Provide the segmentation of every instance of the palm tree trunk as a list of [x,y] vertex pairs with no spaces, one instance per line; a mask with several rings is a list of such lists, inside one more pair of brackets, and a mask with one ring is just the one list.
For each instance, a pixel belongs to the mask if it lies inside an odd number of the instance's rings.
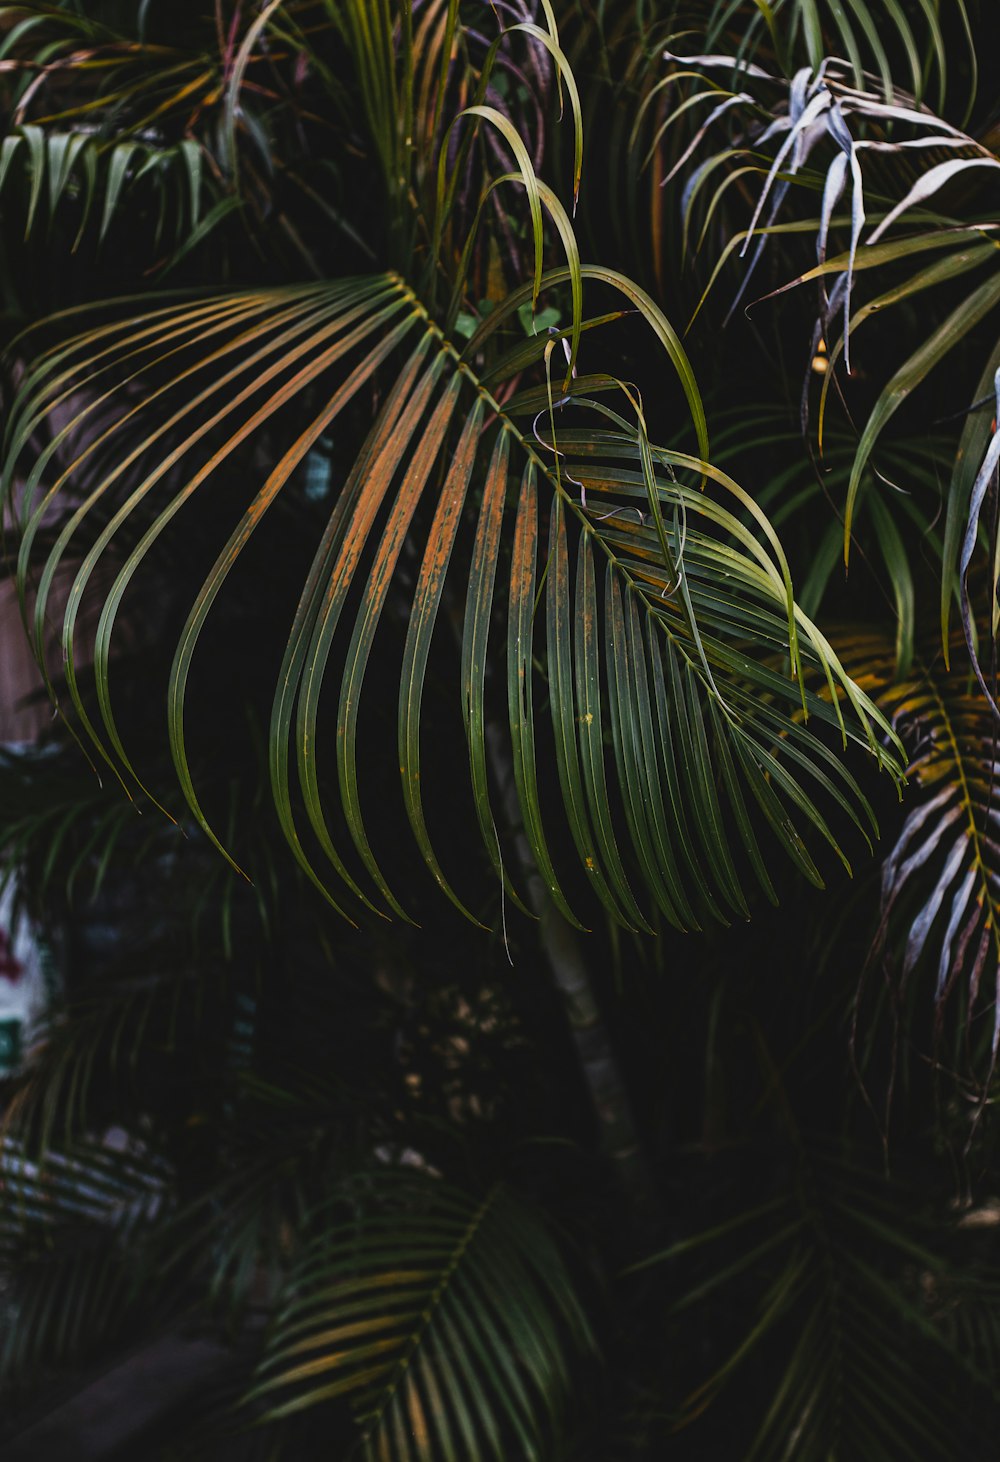
[[540,921],[540,944],[556,987],[560,993],[583,1078],[590,1096],[598,1131],[599,1149],[612,1166],[623,1189],[636,1199],[642,1199],[648,1187],[646,1166],[636,1132],[627,1091],[593,985],[579,934],[565,919],[552,900],[537,867],[523,826],[505,734],[497,724],[487,721],[486,740],[492,768],[501,794],[501,806],[507,833],[514,846],[529,902]]

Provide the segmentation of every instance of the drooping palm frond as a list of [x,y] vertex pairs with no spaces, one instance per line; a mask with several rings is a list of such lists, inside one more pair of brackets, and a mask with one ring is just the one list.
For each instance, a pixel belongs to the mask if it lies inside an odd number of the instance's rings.
[[[753,249],[737,295],[741,300],[768,241],[815,233],[817,264],[777,289],[776,294],[811,281],[820,291],[811,354],[824,339],[830,349],[819,401],[819,440],[821,448],[830,386],[838,392],[838,364],[848,368],[860,327],[898,307],[909,308],[931,289],[942,292],[948,302],[941,319],[895,371],[875,399],[861,427],[845,496],[844,554],[849,557],[852,522],[864,473],[873,462],[887,425],[940,364],[975,331],[994,318],[1000,299],[1000,281],[994,268],[996,225],[991,200],[1000,181],[1000,163],[993,148],[904,95],[885,103],[848,83],[843,63],[833,60],[799,76],[789,89],[787,105],[765,110],[765,121],[750,125],[750,139],[756,146],[780,140],[760,191],[750,226],[728,240],[714,269],[712,283],[733,252]],[[960,563],[975,480],[989,441],[991,391],[999,355],[991,350],[969,409],[953,467],[945,519],[941,592],[942,637],[947,652],[950,613],[963,571]],[[796,177],[823,193],[819,217],[779,223],[775,221]],[[860,305],[855,296],[869,271],[877,271],[882,288]],[[848,235],[849,247],[830,257],[828,243],[838,231]],[[739,168],[724,178],[708,207],[710,216],[723,190],[739,175]],[[829,143],[829,161],[809,167],[822,142]],[[732,148],[718,155],[721,163],[736,161],[742,154]],[[851,207],[843,217],[836,211],[847,192]],[[897,176],[885,171],[890,160],[902,170]]]
[[[330,833],[317,754],[321,691],[332,653],[343,654],[335,752],[340,799],[359,858],[389,907],[402,913],[369,843],[358,775],[359,708],[366,670],[404,546],[419,532],[424,542],[400,676],[398,739],[403,802],[420,851],[441,887],[452,890],[427,831],[420,768],[421,707],[432,640],[443,606],[465,597],[460,689],[476,808],[485,848],[501,878],[505,861],[490,802],[485,682],[493,608],[506,597],[509,745],[520,809],[536,862],[557,905],[574,918],[549,851],[537,785],[541,734],[531,701],[535,659],[543,652],[560,785],[579,860],[600,898],[626,924],[644,923],[619,855],[602,726],[609,723],[628,837],[662,913],[683,928],[720,899],[738,913],[747,908],[728,846],[717,787],[720,778],[754,873],[770,887],[742,790],[745,785],[791,856],[815,880],[819,873],[786,814],[786,800],[836,845],[801,773],[842,803],[858,793],[839,765],[793,718],[801,703],[829,721],[831,707],[800,689],[806,660],[844,687],[851,714],[843,732],[877,749],[872,708],[846,682],[823,636],[797,611],[781,547],[763,515],[733,481],[698,458],[650,445],[640,413],[637,426],[583,394],[616,388],[608,376],[579,377],[556,407],[552,381],[500,402],[529,366],[576,332],[531,338],[491,361],[486,349],[521,297],[491,312],[460,356],[398,276],[220,297],[89,330],[38,358],[10,420],[8,483],[38,424],[72,390],[89,398],[31,465],[18,503],[22,526],[18,583],[28,600],[35,538],[61,493],[77,500],[42,567],[32,608],[35,649],[44,662],[46,621],[60,564],[77,562],[61,631],[69,698],[100,753],[127,778],[135,775],[113,717],[111,637],[128,586],[175,515],[279,414],[321,389],[327,404],[306,420],[250,500],[192,606],[177,648],[168,692],[168,727],[176,769],[190,808],[215,842],[186,753],[186,689],[200,634],[241,552],[292,475],[355,396],[372,390],[380,366],[402,361],[360,454],[345,475],[296,611],[276,688],[271,722],[271,784],[284,832],[307,873],[321,884],[297,817],[300,806],[322,852],[356,896],[368,899]],[[88,585],[124,524],[139,510],[148,513],[105,598],[92,653],[102,729],[89,716],[77,681],[77,624]],[[639,308],[674,359],[692,404],[698,406],[687,363],[664,317],[641,291],[610,271],[586,267],[580,277],[614,289]],[[157,425],[125,456],[117,439],[154,412]],[[756,658],[759,645],[790,656],[791,676]],[[543,570],[546,613],[545,640],[532,625]],[[562,429],[561,417],[573,409],[606,425]],[[115,508],[95,536],[88,533],[88,516],[106,502]],[[354,615],[346,648],[334,653],[335,635]],[[91,474],[84,497],[74,485],[83,468]],[[50,479],[61,451],[70,465]]]
[[[852,324],[850,305],[855,272],[953,242],[939,239],[940,227],[926,237],[874,248],[897,221],[936,196],[954,179],[979,169],[1000,167],[990,150],[962,130],[903,95],[889,104],[848,83],[843,63],[830,57],[814,69],[805,68],[789,85],[779,87],[779,101],[740,94],[747,111],[745,146],[757,150],[778,142],[758,196],[749,228],[730,237],[715,268],[716,274],[736,248],[743,257],[756,239],[737,299],[743,296],[793,182],[798,178],[823,194],[820,217],[796,226],[816,233],[817,266],[783,288],[809,280],[822,281],[819,328],[824,332],[842,308],[847,328],[837,347],[849,359]],[[831,228],[850,228],[850,248],[834,260],[827,257]],[[880,195],[876,211],[866,199],[864,162],[872,173]],[[909,186],[899,201],[885,197],[886,182],[896,185],[900,174]],[[886,154],[899,160],[900,171],[891,181],[883,177]],[[829,143],[829,159],[819,168],[809,166],[819,145]],[[747,79],[747,85],[775,84],[774,78],[763,73]],[[846,191],[851,204],[846,218],[834,215]],[[725,177],[709,205],[709,213],[732,180]],[[731,150],[719,154],[719,162],[744,155]],[[940,281],[920,275],[919,289]],[[834,288],[827,293],[825,279],[835,273]],[[718,67],[729,58],[703,58]],[[855,329],[867,314],[852,322]],[[920,167],[928,156],[932,165]]]
[[[70,8],[5,5],[0,10],[4,31],[0,52],[11,123],[0,147],[0,188],[6,208],[21,207],[25,238],[41,236],[43,221],[50,232],[59,210],[71,201],[77,249],[93,218],[102,243],[131,189],[159,216],[158,235],[168,215],[173,223],[175,246],[204,236],[237,200],[216,195],[209,209],[203,203],[213,176],[205,176],[203,148],[192,130],[196,118],[207,130],[206,106],[210,113],[224,58],[149,42],[137,32],[121,32],[106,20]],[[15,203],[10,196],[20,179],[22,197]]]
[[897,680],[891,649],[880,635],[858,631],[838,638],[845,659],[886,712],[908,751],[909,808],[882,868],[881,922],[875,953],[890,943],[901,946],[900,979],[905,983],[922,967],[933,977],[933,998],[939,1009],[950,996],[960,992],[965,1009],[970,1048],[985,1055],[991,1070],[1000,1041],[1000,946],[998,928],[1000,889],[1000,841],[996,834],[997,735],[993,714],[960,652],[949,670],[939,652],[916,656],[910,674]]
[[109,147],[86,132],[55,132],[27,122],[4,138],[0,160],[0,194],[12,187],[19,163],[25,170],[24,238],[35,237],[43,220],[51,227],[64,200],[73,199],[79,219],[76,236],[78,244],[93,216],[95,199],[102,198],[98,231],[99,242],[103,243],[130,189],[141,193],[143,181],[160,215],[173,219],[175,259],[181,245],[187,251],[208,234],[227,212],[238,206],[238,200],[221,198],[208,209],[204,209],[202,159],[198,142],[186,138],[171,146],[159,146],[137,141],[117,141]]
[[303,94],[303,81],[310,76],[336,116],[348,124],[343,95],[326,56],[311,53],[303,35],[329,40],[335,31],[334,18],[315,6],[311,17],[272,6],[263,16],[242,7],[174,7],[170,15],[155,5],[45,5],[0,5],[0,71],[6,131],[0,146],[0,185],[8,218],[20,216],[24,240],[51,250],[54,236],[90,262],[110,244],[119,258],[137,246],[147,254],[143,274],[174,270],[233,214],[245,214],[244,230],[233,229],[235,242],[254,246],[261,219],[275,212],[274,192],[281,194],[278,229],[290,258],[316,272],[315,260],[281,205],[292,201],[319,211],[370,258],[371,251],[337,208],[341,158],[313,155],[310,133],[326,130]]
[[[839,1462],[859,1456],[882,1462],[988,1455],[989,1431],[965,1414],[961,1397],[980,1396],[989,1415],[997,1334],[996,1301],[1000,1276],[976,1235],[925,1211],[903,1181],[894,1189],[812,1139],[790,1159],[791,1173],[765,1201],[681,1239],[669,1249],[637,1266],[645,1283],[655,1282],[660,1265],[669,1293],[665,1307],[671,1332],[683,1335],[692,1354],[701,1317],[723,1314],[726,1321],[714,1344],[714,1370],[676,1406],[672,1430],[697,1432],[699,1417],[736,1391],[747,1462]],[[968,1332],[957,1316],[965,1310],[970,1329],[983,1328],[970,1345],[954,1339]]]
[[[659,299],[674,301],[684,276],[675,263],[678,249],[685,257],[702,253],[706,233],[725,240],[742,228],[746,197],[766,181],[769,161],[757,143],[793,76],[834,56],[837,78],[887,103],[934,94],[939,112],[948,96],[971,108],[975,92],[975,54],[963,0],[938,12],[923,3],[915,16],[901,4],[853,0],[849,6],[824,0],[793,0],[761,6],[750,0],[720,0],[710,7],[682,1],[665,6],[597,8],[570,6],[561,22],[570,56],[586,55],[599,46],[604,77],[584,90],[588,129],[599,133],[601,188],[592,227],[611,227],[617,255],[642,279],[654,279]],[[971,87],[966,88],[966,56],[972,67]],[[584,194],[584,214],[596,202]]]
[[350,1399],[359,1432],[348,1454],[372,1459],[390,1453],[402,1462],[429,1461],[459,1456],[538,1459],[548,1455],[546,1440],[566,1398],[573,1357],[593,1351],[594,1338],[565,1261],[539,1216],[510,1190],[496,1185],[478,1200],[435,1181],[419,1183],[396,1180],[377,1184],[367,1205],[317,1237],[295,1264],[278,1307],[248,1400],[273,1423],[342,1397]]
[[[420,776],[422,699],[436,623],[465,597],[460,694],[469,747],[473,799],[486,852],[510,896],[516,896],[491,806],[489,642],[499,575],[507,577],[508,750],[527,839],[553,900],[571,918],[542,819],[543,756],[555,756],[570,831],[585,879],[621,923],[644,925],[618,845],[624,836],[662,913],[679,926],[695,926],[724,906],[747,911],[724,825],[731,816],[759,882],[771,889],[743,789],[808,876],[821,876],[787,813],[795,806],[836,847],[808,780],[842,801],[840,768],[792,717],[807,658],[836,680],[840,672],[820,634],[798,613],[779,541],[734,482],[705,466],[708,431],[686,355],[666,317],[643,291],[612,269],[582,265],[568,212],[537,174],[513,114],[490,102],[500,44],[530,44],[549,61],[565,90],[574,131],[574,195],[582,168],[582,108],[549,6],[543,26],[519,20],[489,44],[476,85],[459,94],[456,116],[445,110],[452,45],[468,38],[451,3],[429,29],[401,5],[398,27],[351,4],[331,21],[357,64],[369,140],[383,178],[389,255],[409,262],[422,231],[431,248],[417,270],[432,301],[446,280],[451,296],[436,309],[396,273],[228,295],[96,326],[54,346],[31,365],[10,418],[5,483],[22,521],[18,576],[26,605],[37,536],[52,512],[69,507],[33,595],[34,646],[41,653],[60,566],[77,565],[62,620],[70,702],[105,759],[127,779],[134,774],[111,708],[111,643],[123,596],[179,510],[287,419],[277,458],[203,583],[179,640],[167,697],[170,744],[185,798],[213,839],[188,760],[185,695],[201,631],[262,518],[322,437],[357,403],[385,390],[381,411],[343,481],[293,620],[271,714],[271,784],[283,828],[302,865],[317,883],[315,845],[357,898],[369,899],[330,828],[317,752],[325,668],[343,654],[335,737],[339,799],[358,858],[387,907],[403,913],[372,849],[358,785],[359,699],[378,629],[415,539],[424,543],[401,670],[398,736],[403,802],[426,865],[449,894],[452,889],[428,834]],[[624,387],[625,415],[566,442],[601,465],[562,463],[564,403],[617,388],[607,373],[574,379],[582,343],[602,320],[583,320],[584,285],[641,314],[675,370],[696,431],[697,459],[651,447],[641,403]],[[452,342],[488,200],[515,185],[524,192],[533,282],[494,304],[463,349]],[[81,604],[115,554],[121,555],[93,644],[100,731],[81,696],[76,645]],[[568,295],[569,327],[510,347],[502,332],[522,305],[536,306],[542,288]],[[498,138],[517,168],[498,177],[486,163],[478,208],[461,201],[474,148]],[[246,65],[278,13],[269,6],[245,32],[226,85],[233,110]],[[531,707],[536,669],[545,672],[554,739],[545,747]],[[849,690],[850,725],[839,729],[877,748],[868,707]],[[547,227],[558,237],[568,266],[542,275]],[[545,653],[533,625],[535,592],[546,584]],[[769,657],[787,650],[790,675],[755,662],[755,638]],[[678,764],[666,746],[672,716],[685,728]],[[706,474],[721,489],[722,503],[692,489]],[[615,779],[627,810],[621,821],[607,803]],[[443,66],[437,95],[422,82],[434,62]],[[614,770],[605,767],[604,724],[611,730]],[[602,513],[587,505],[586,493],[607,495]],[[50,442],[39,452],[34,439],[49,420]],[[16,472],[31,453],[23,492]],[[753,519],[749,534],[730,507]],[[438,167],[426,166],[438,138]]]

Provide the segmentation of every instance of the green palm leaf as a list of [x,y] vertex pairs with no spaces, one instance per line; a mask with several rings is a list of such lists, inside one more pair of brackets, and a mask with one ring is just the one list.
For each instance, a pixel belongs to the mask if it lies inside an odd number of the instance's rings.
[[351,1401],[359,1432],[351,1456],[425,1459],[509,1456],[512,1445],[529,1460],[546,1456],[546,1435],[568,1390],[571,1354],[593,1350],[593,1337],[563,1259],[538,1216],[505,1187],[495,1186],[479,1202],[438,1182],[419,1184],[398,1179],[375,1189],[392,1205],[337,1222],[303,1252],[287,1283],[247,1402],[264,1409],[262,1420],[274,1423],[343,1396]]
[[[142,314],[91,325],[31,359],[7,425],[4,490],[21,524],[17,580],[39,664],[46,665],[47,624],[68,577],[60,636],[67,706],[101,758],[132,792],[143,786],[114,716],[113,646],[129,587],[155,566],[159,543],[252,454],[268,459],[196,595],[177,640],[167,693],[167,735],[186,804],[212,841],[236,864],[206,813],[189,752],[188,688],[205,627],[254,535],[322,438],[372,402],[370,429],[345,471],[298,600],[274,692],[269,752],[271,788],[281,827],[301,867],[334,904],[330,868],[350,901],[408,916],[374,846],[359,750],[371,663],[384,660],[382,627],[415,551],[420,562],[400,676],[398,744],[403,806],[425,866],[460,909],[468,902],[430,837],[420,752],[427,668],[465,605],[457,702],[466,729],[472,798],[485,851],[507,896],[518,902],[511,835],[494,814],[509,769],[530,856],[557,908],[574,923],[580,876],[618,922],[633,929],[650,923],[633,886],[639,876],[661,914],[680,928],[748,912],[744,866],[773,894],[756,827],[761,820],[814,883],[823,878],[802,834],[811,829],[847,863],[828,815],[835,806],[859,824],[871,818],[857,786],[804,718],[811,714],[886,760],[877,712],[850,686],[827,642],[796,605],[787,564],[775,532],[749,496],[708,462],[708,426],[689,360],[668,318],[645,291],[612,268],[582,264],[570,217],[538,171],[514,116],[489,103],[500,40],[542,47],[573,111],[573,196],[582,167],[583,112],[549,5],[544,26],[518,25],[488,46],[477,82],[451,116],[417,80],[440,61],[443,87],[459,12],[450,4],[432,38],[409,13],[349,4],[332,19],[356,67],[368,133],[383,175],[391,247],[420,288],[396,271],[156,305]],[[638,313],[672,366],[695,430],[696,456],[655,445],[637,392],[605,372],[578,374],[578,354],[623,309]],[[465,298],[486,205],[512,184],[524,194],[532,282],[493,302],[462,349],[449,328]],[[569,302],[569,325],[512,347],[504,334],[543,291]],[[271,4],[242,33],[226,85],[231,134],[249,59],[282,18]],[[483,177],[478,206],[461,198],[475,150],[500,139],[516,171]],[[507,727],[496,707],[492,666],[506,638]],[[92,646],[82,636],[83,610],[107,574]],[[586,319],[583,288],[615,296],[612,312]],[[810,667],[845,695],[822,700],[803,689]],[[563,827],[554,826],[546,769],[557,768]],[[548,234],[559,239],[566,267],[543,270]],[[419,170],[413,141],[417,125],[432,135]],[[81,669],[84,647],[92,656],[96,710]],[[324,691],[337,697],[328,753]],[[40,536],[57,515],[59,530],[43,555]],[[578,867],[565,871],[564,828]],[[616,392],[620,411],[593,398]],[[443,278],[451,298],[436,308]],[[535,708],[543,686],[549,714]]]
[[[424,675],[442,604],[465,591],[466,607],[461,687],[474,792],[485,848],[499,870],[506,863],[491,807],[485,684],[505,541],[513,532],[508,584],[509,745],[520,809],[533,857],[556,904],[572,919],[543,824],[538,775],[542,731],[531,698],[539,662],[545,674],[567,820],[586,876],[615,917],[635,927],[637,908],[617,846],[624,834],[662,913],[684,928],[721,902],[747,912],[716,784],[720,766],[738,773],[791,856],[818,880],[789,812],[797,811],[837,848],[808,780],[845,807],[859,798],[851,778],[794,714],[803,707],[876,750],[877,713],[847,682],[826,640],[795,606],[787,564],[768,520],[735,482],[700,459],[650,444],[630,391],[623,396],[634,422],[581,394],[583,377],[556,406],[552,384],[522,391],[500,406],[505,379],[523,373],[525,353],[484,371],[492,335],[517,306],[517,294],[492,313],[461,356],[399,277],[387,275],[214,299],[93,328],[39,356],[10,417],[8,484],[39,423],[72,392],[85,401],[29,469],[17,503],[23,525],[17,581],[28,605],[38,534],[63,496],[74,504],[39,569],[31,619],[40,664],[54,588],[65,566],[74,565],[61,631],[69,700],[102,757],[127,782],[139,783],[114,717],[112,641],[124,595],[177,514],[287,409],[321,388],[327,404],[303,420],[247,506],[207,576],[180,635],[169,684],[167,724],[177,774],[189,806],[218,847],[188,760],[186,690],[202,630],[246,544],[321,435],[391,365],[396,377],[336,500],[299,600],[274,696],[270,755],[272,788],[281,824],[298,860],[319,886],[315,846],[355,897],[402,912],[369,841],[357,760],[358,718],[367,668],[404,544],[424,540],[400,685],[399,746],[404,805],[425,863],[461,907],[426,828],[420,781],[420,714]],[[335,767],[346,827],[371,891],[336,839],[322,790],[321,693],[334,655],[339,685]],[[94,576],[108,562],[117,562],[92,645],[100,725],[85,703],[78,670],[80,610]],[[697,402],[688,366],[667,322],[641,290],[605,270],[584,267],[581,277],[626,294],[676,360],[686,392]],[[807,663],[844,689],[850,717],[801,689]],[[734,779],[723,777],[753,866],[763,864]],[[545,636],[534,625],[537,575],[549,570]],[[618,828],[604,805],[610,777],[624,797],[625,823]],[[520,477],[520,506],[511,520],[505,501]],[[548,520],[552,561],[547,567],[539,528]],[[535,337],[532,354],[548,358],[550,338]],[[606,716],[611,732],[612,766],[600,731]],[[59,456],[69,464],[45,485]]]
[[103,196],[98,240],[103,243],[115,219],[145,178],[162,212],[169,206],[174,223],[178,259],[203,238],[226,213],[239,206],[235,198],[220,198],[206,214],[203,208],[202,158],[198,144],[189,138],[168,147],[127,140],[107,144],[85,132],[43,130],[39,125],[26,123],[5,137],[0,148],[0,195],[14,187],[19,166],[25,169],[26,204],[24,238],[37,237],[46,204],[49,227],[68,198],[79,202],[76,248],[79,244],[91,218],[96,198]]

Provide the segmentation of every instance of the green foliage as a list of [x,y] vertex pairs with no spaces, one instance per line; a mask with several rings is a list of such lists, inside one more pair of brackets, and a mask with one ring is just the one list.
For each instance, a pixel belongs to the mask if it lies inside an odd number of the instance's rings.
[[[586,883],[625,927],[648,927],[616,848],[623,832],[662,915],[682,928],[747,907],[712,778],[719,773],[749,861],[767,893],[772,888],[745,805],[748,794],[808,877],[822,877],[791,816],[794,807],[847,859],[797,772],[802,769],[843,806],[839,766],[794,720],[808,657],[832,684],[841,674],[821,635],[797,613],[780,543],[748,495],[708,464],[704,412],[688,360],[670,323],[647,292],[611,268],[582,264],[568,212],[538,175],[513,118],[485,101],[500,42],[491,43],[469,108],[417,118],[418,81],[458,23],[451,6],[436,45],[426,56],[404,22],[398,54],[388,16],[346,7],[339,20],[384,178],[388,252],[407,271],[215,297],[100,324],[33,354],[7,426],[5,488],[21,522],[17,583],[23,605],[33,596],[33,645],[44,666],[52,594],[62,570],[77,562],[60,633],[70,701],[81,728],[117,776],[143,790],[115,721],[109,671],[119,607],[165,532],[198,491],[264,440],[280,456],[245,507],[195,596],[177,643],[167,694],[167,730],[180,786],[193,816],[225,855],[191,775],[186,732],[188,683],[202,632],[252,535],[319,440],[394,361],[384,402],[351,463],[304,582],[273,693],[269,755],[272,792],[283,831],[306,874],[325,891],[318,851],[360,902],[375,907],[333,837],[317,752],[323,686],[332,655],[341,666],[336,731],[338,799],[356,855],[385,907],[407,916],[383,871],[362,809],[357,747],[365,677],[405,544],[426,531],[400,682],[398,753],[404,806],[425,864],[458,907],[464,906],[429,839],[423,807],[420,750],[424,679],[439,615],[453,598],[449,568],[468,580],[458,696],[465,718],[472,792],[485,850],[510,897],[518,902],[489,800],[484,692],[502,546],[512,543],[507,604],[509,747],[522,823],[550,896],[570,922],[578,921],[549,851],[536,770],[538,727],[531,696],[535,592],[547,576],[545,665],[561,792]],[[608,288],[644,319],[678,374],[695,429],[696,455],[663,450],[649,441],[641,399],[612,373],[575,371],[584,331],[608,321],[583,317],[583,285]],[[501,182],[524,186],[533,282],[496,303],[460,353],[432,315],[436,277],[450,278],[446,333],[466,285],[483,206]],[[458,188],[466,149],[495,129],[514,155],[516,170],[486,182],[471,225],[462,218]],[[529,297],[534,308],[542,288],[570,287],[571,325],[504,351],[502,326]],[[78,620],[95,572],[118,563],[90,648],[103,731],[87,713],[77,674]],[[583,138],[579,99],[550,14],[547,27],[515,25],[508,39],[543,46],[568,97],[574,125],[574,194],[579,184]],[[237,177],[236,117],[242,77],[272,12],[264,9],[233,53],[222,163]],[[851,734],[884,761],[873,710],[845,682]],[[609,813],[604,718],[611,724],[615,773],[627,814],[617,834]],[[34,550],[39,531],[66,498],[78,499],[39,569]],[[439,151],[435,191],[419,194],[426,158],[414,149],[418,122]],[[543,205],[568,260],[565,272],[544,273]],[[67,402],[80,402],[39,453],[37,430]],[[788,652],[787,675],[746,653],[752,643]],[[469,490],[483,497],[467,550],[459,536]],[[670,718],[681,730],[678,748],[660,761],[654,746]],[[416,224],[431,244],[432,276],[414,251]],[[610,390],[624,397],[625,418],[589,398]],[[525,372],[542,365],[545,384],[516,390]],[[561,340],[567,373],[559,387],[551,359]],[[520,491],[512,533],[504,527],[505,500]],[[723,503],[703,501],[705,476],[722,487]],[[564,408],[597,424],[562,430]],[[724,498],[751,517],[751,537]],[[865,804],[848,778],[849,799]]]
[[[667,1322],[674,1335],[698,1323],[698,1310],[728,1317],[725,1358],[681,1402],[672,1420],[678,1431],[690,1427],[717,1395],[723,1405],[728,1383],[741,1371],[749,1372],[754,1400],[747,1459],[795,1458],[799,1462],[844,1455],[874,1459],[985,1456],[989,1438],[963,1415],[963,1403],[994,1388],[994,1359],[1000,1335],[997,1319],[997,1278],[985,1260],[980,1234],[922,1210],[920,1196],[901,1182],[891,1187],[814,1140],[791,1158],[788,1188],[749,1211],[728,1218],[635,1267],[648,1277],[651,1266],[671,1265],[676,1287]],[[928,1369],[948,1375],[948,1385],[929,1396],[921,1379]],[[954,1334],[966,1328],[978,1338],[967,1350],[954,1348]]]
[[[495,1186],[478,1202],[439,1184],[389,1185],[391,1209],[328,1225],[290,1270],[247,1401],[265,1405],[264,1421],[275,1421],[342,1395],[351,1397],[359,1433],[354,1452],[376,1458],[392,1445],[401,1459],[459,1455],[506,1456],[509,1436],[528,1459],[546,1455],[544,1411],[557,1426],[557,1405],[568,1385],[567,1338],[574,1348],[593,1346],[588,1323],[561,1256],[535,1215],[504,1190]],[[376,1186],[366,1206],[376,1206],[382,1184]]]
[[7,1139],[0,1148],[0,1170],[5,1198],[0,1208],[0,1256],[5,1272],[13,1277],[0,1300],[3,1321],[0,1372],[6,1384],[36,1380],[40,1369],[85,1360],[94,1346],[106,1345],[136,1325],[140,1303],[148,1309],[155,1296],[155,1281],[136,1285],[135,1251],[141,1248],[144,1232],[167,1198],[169,1173],[140,1144],[131,1152],[89,1140],[62,1150],[48,1150],[40,1161],[33,1161],[22,1144]]
[[994,787],[997,731],[996,133],[975,82],[986,9],[960,0],[641,0],[615,6],[571,0],[288,0],[82,4],[0,5],[0,261],[4,282],[3,562],[56,718],[39,748],[0,758],[0,855],[67,983],[31,1042],[26,1069],[0,1093],[0,1439],[47,1389],[171,1330],[214,1334],[232,1347],[231,1371],[147,1449],[152,1462],[224,1455],[613,1462],[734,1456],[816,1462],[991,1455],[997,1424],[994,1104],[1000,1004]]

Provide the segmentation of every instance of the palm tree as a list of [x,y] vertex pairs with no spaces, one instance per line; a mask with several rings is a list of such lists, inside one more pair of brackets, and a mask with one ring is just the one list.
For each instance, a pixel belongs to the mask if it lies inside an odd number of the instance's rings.
[[[15,1281],[3,1364],[12,1384],[168,1324],[208,1325],[240,1337],[241,1381],[178,1423],[180,1456],[247,1422],[265,1446],[371,1457],[648,1456],[714,1445],[757,1457],[981,1455],[999,1330],[979,1228],[947,1220],[951,1176],[920,1171],[921,1141],[986,1162],[995,1001],[992,683],[975,544],[996,463],[985,413],[966,412],[940,538],[936,514],[954,419],[894,435],[907,401],[946,353],[975,382],[981,331],[999,299],[990,218],[977,210],[997,164],[966,84],[976,31],[964,5],[830,4],[601,5],[330,0],[135,6],[3,6],[9,124],[0,155],[11,300],[4,475],[10,565],[33,653],[61,716],[45,754],[11,759],[3,839],[44,924],[71,931],[68,999],[8,1108],[4,1236]],[[764,1014],[722,974],[763,939],[803,974],[807,948],[835,966],[818,1010]],[[897,1036],[919,1043],[954,1082],[931,1138],[915,1116],[911,1175],[879,1178],[883,1131],[903,1069],[917,1114],[934,1111],[934,1085],[897,1058]],[[686,1004],[699,1050],[675,1050],[675,1091],[705,1090],[697,1163],[662,1108],[653,1039]],[[860,1072],[818,1113],[798,1062],[818,1030],[825,1055]],[[893,838],[878,893],[865,872],[855,921],[842,870],[866,869],[880,801]],[[859,370],[863,323],[892,308],[915,334],[901,365],[889,334]],[[746,1113],[722,1116],[719,1060],[741,1031]],[[706,1402],[734,1376],[736,1431],[697,1432]],[[947,1415],[922,1399],[934,1366],[947,1368],[960,1404]],[[915,568],[932,556],[942,592],[929,630]],[[911,311],[933,285],[948,299],[929,329]],[[914,799],[900,821],[893,794],[908,764]],[[910,976],[929,963],[939,970],[930,1000]],[[646,995],[615,995],[647,961]],[[952,650],[949,613],[958,598],[964,635]],[[693,1305],[698,1345],[677,1351]],[[927,212],[950,188],[955,215]]]

